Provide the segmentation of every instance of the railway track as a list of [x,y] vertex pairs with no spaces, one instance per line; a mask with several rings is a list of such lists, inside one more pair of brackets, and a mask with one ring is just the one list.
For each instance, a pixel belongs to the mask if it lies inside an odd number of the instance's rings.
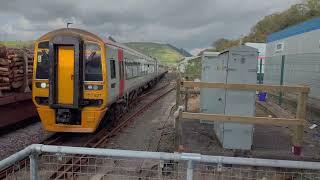
[[[132,108],[130,111],[124,114],[114,122],[120,122],[117,124],[108,124],[108,126],[100,128],[97,132],[89,136],[80,133],[80,138],[84,138],[81,142],[87,142],[80,146],[87,147],[93,147],[91,148],[103,147],[107,142],[124,128],[130,124],[134,119],[154,103],[170,92],[175,89],[175,83],[169,82],[157,88],[155,88],[141,95],[134,100],[130,105]],[[50,177],[50,179],[65,179],[72,178],[75,172],[79,170],[81,164],[87,163],[82,159],[86,156],[78,156],[78,157],[71,159],[63,166],[56,172],[53,173]],[[67,141],[73,135],[62,133],[58,133],[60,134],[55,134],[48,139],[40,143],[51,145],[63,145],[67,143],[73,143]],[[21,169],[29,164],[29,158],[21,160],[17,165],[11,166],[0,172],[0,179],[4,179],[10,172],[13,173]]]
[[[116,126],[110,131],[108,131],[108,128],[101,129],[98,133],[87,141],[82,147],[88,147],[95,148],[102,147],[114,136],[127,126],[139,115],[159,99],[167,94],[172,91],[176,86],[172,84],[167,84],[161,87],[144,94],[136,99],[133,104],[138,106],[130,112],[126,114],[121,118],[120,123]],[[86,163],[88,159],[83,155],[79,156],[71,159],[65,163],[66,165],[61,167],[57,172],[53,173],[50,177],[50,179],[73,179],[74,173],[80,169],[80,166]]]

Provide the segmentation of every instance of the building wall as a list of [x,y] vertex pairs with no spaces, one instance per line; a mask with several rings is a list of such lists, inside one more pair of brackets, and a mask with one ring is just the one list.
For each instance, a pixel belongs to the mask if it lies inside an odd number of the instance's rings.
[[[266,55],[267,57],[280,55],[283,54],[297,54],[316,53],[320,53],[320,29],[319,29],[317,30],[316,30],[297,35],[293,36],[283,39],[275,41],[269,42],[268,41],[267,46]],[[283,43],[284,47],[283,46],[283,51],[277,52],[276,49],[276,45],[280,43]]]
[[[283,39],[275,41],[270,42],[267,44],[265,70],[265,84],[279,84],[281,75],[281,61],[283,54],[285,57],[284,84],[302,84],[307,85],[311,87],[311,92],[309,95],[309,103],[319,107],[320,109],[320,42],[319,44],[320,36],[320,30],[316,30],[293,36]],[[276,46],[281,43],[283,44],[283,51],[276,51]]]

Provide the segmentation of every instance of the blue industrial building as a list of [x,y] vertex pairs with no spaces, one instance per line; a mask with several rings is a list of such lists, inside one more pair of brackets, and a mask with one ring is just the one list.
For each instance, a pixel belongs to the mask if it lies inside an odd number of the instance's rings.
[[[317,108],[320,109],[320,18],[315,18],[287,28],[281,31],[273,33],[267,37],[266,59],[265,66],[265,84],[302,84],[310,86],[311,90],[308,103]],[[286,97],[293,97],[288,93]]]

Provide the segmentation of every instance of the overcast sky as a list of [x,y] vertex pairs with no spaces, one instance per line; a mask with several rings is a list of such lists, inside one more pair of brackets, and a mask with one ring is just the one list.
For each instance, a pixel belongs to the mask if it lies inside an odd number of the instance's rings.
[[199,48],[208,47],[215,40],[222,37],[231,38],[235,38],[247,34],[252,26],[259,20],[265,16],[288,8],[293,4],[297,3],[298,0],[0,0],[0,40],[32,40],[36,39],[43,34],[54,29],[65,27],[67,22],[71,21],[75,23],[72,27],[81,28],[91,31],[103,37],[112,36],[117,40],[122,42],[135,41],[146,41],[167,42],[193,52]]

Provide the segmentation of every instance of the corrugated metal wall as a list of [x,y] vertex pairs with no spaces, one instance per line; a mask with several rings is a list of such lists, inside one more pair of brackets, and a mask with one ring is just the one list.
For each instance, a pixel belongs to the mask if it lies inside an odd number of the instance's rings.
[[[320,53],[312,53],[308,54],[297,54],[285,55],[284,78],[284,84],[303,84],[307,85],[311,87],[311,92],[309,95],[309,103],[314,105],[320,107]],[[265,84],[279,84],[281,75],[281,55],[277,56],[269,57],[266,59],[265,72]]]
[[[320,109],[320,29],[316,29],[305,33],[299,34],[274,41],[268,42],[266,52],[265,72],[265,76],[264,83],[280,84],[281,72],[281,62],[282,56],[285,56],[284,75],[284,84],[303,84],[307,85],[311,87],[311,92],[309,95],[309,103],[316,107]],[[283,49],[279,51],[277,48],[278,43],[283,45]],[[300,27],[303,28],[309,28],[307,27]]]

